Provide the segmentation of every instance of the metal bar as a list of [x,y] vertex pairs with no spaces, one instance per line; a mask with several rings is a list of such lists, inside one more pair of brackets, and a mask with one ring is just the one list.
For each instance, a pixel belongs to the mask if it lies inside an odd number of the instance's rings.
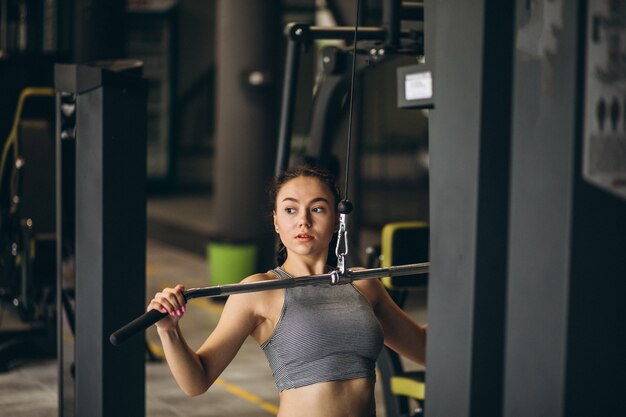
[[398,49],[399,45],[400,29],[400,21],[399,16],[400,4],[400,0],[392,0],[383,2],[383,25],[388,32],[386,40],[386,44],[394,49]]
[[[421,274],[428,273],[430,263],[420,263],[379,268],[354,270],[349,270],[342,274],[337,271],[333,271],[329,273],[276,280],[224,285],[189,289],[183,293],[187,300],[194,298],[223,296],[231,294],[253,292],[289,288],[319,284],[343,285],[358,280]],[[155,310],[151,310],[118,330],[111,335],[110,340],[112,344],[119,345],[127,339],[152,325],[168,314]]]
[[229,284],[217,286],[188,289],[184,294],[186,299],[205,297],[213,297],[241,293],[306,286],[316,284],[324,284],[339,285],[351,283],[353,281],[358,280],[409,275],[421,274],[428,273],[429,263],[420,263],[380,268],[356,270],[352,271],[348,270],[342,275],[337,271],[333,271],[329,273],[277,280],[235,284]]
[[430,262],[426,262],[424,263],[412,264],[393,266],[382,268],[365,269],[352,271],[348,271],[345,275],[352,277],[352,280],[356,280],[377,278],[424,274],[429,272]]
[[187,300],[194,298],[222,296],[238,293],[243,293],[288,288],[318,284],[331,283],[331,273],[328,274],[314,275],[298,278],[290,278],[278,280],[256,282],[236,284],[228,284],[219,286],[196,288],[185,291],[184,295]]
[[411,1],[404,1],[401,3],[400,14],[400,20],[409,20],[424,21],[424,6],[423,2]]
[[[355,30],[353,26],[337,27],[309,26],[309,33],[310,39],[331,40],[339,40],[354,41],[354,32]],[[359,26],[357,33],[357,40],[375,40],[384,41],[387,36],[387,30],[383,27],[363,27]]]
[[286,56],[280,116],[279,133],[275,171],[275,175],[278,176],[287,169],[289,163],[293,118],[297,88],[301,48],[301,44],[300,40],[289,39],[287,47],[287,52]]
[[[308,44],[314,40],[343,40],[352,42],[354,39],[355,26],[312,26],[306,23],[290,23],[285,28],[284,32],[286,37],[290,40],[297,40]],[[387,29],[384,27],[364,27],[358,26],[357,40],[371,40],[384,41],[387,37]]]

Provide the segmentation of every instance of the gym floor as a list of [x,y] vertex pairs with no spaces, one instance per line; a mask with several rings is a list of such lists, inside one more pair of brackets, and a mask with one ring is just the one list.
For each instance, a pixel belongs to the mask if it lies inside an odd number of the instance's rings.
[[[146,417],[196,416],[217,416],[262,417],[275,415],[277,411],[278,395],[265,356],[250,337],[244,344],[240,352],[209,391],[201,396],[189,398],[177,386],[164,361],[146,361]],[[206,258],[203,254],[204,245],[198,247],[197,243],[210,233],[210,199],[186,198],[150,200],[148,204],[147,281],[147,299],[162,287],[181,283],[188,288],[211,285]],[[57,416],[57,368],[55,358],[26,361],[5,373],[0,373],[0,409],[3,415],[18,417],[48,417]],[[190,307],[180,324],[191,348],[197,348],[215,325],[221,312],[222,302],[209,299],[195,299],[190,301]],[[421,322],[426,322],[425,294],[417,292],[410,295],[407,301],[406,308],[410,315]],[[151,351],[158,356],[162,352],[154,327],[147,331],[146,335]],[[377,384],[377,412],[379,417],[385,416],[380,384]],[[2,327],[11,326],[11,321],[17,320],[9,308],[4,308]],[[406,364],[411,369],[417,365]]]

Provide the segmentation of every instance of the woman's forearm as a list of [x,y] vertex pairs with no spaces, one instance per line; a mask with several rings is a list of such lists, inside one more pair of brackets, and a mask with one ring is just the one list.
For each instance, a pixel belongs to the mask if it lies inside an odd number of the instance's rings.
[[167,363],[176,381],[181,388],[187,395],[192,396],[198,395],[204,393],[210,386],[213,381],[209,381],[208,373],[202,360],[187,344],[179,328],[177,326],[176,329],[158,330]]

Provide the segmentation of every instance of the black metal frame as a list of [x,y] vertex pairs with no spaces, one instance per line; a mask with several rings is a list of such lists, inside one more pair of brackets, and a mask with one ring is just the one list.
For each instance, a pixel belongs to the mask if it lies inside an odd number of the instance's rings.
[[[14,155],[4,154],[7,159],[15,158],[10,165],[6,165],[0,176],[6,175],[9,179],[2,182],[8,191],[1,194],[9,203],[7,207],[1,207],[0,227],[3,264],[0,279],[0,309],[12,308],[24,326],[17,329],[0,329],[0,372],[5,372],[27,359],[54,356],[55,349],[54,315],[48,307],[53,305],[55,301],[50,286],[41,279],[41,262],[35,263],[35,252],[48,252],[37,245],[37,238],[33,226],[32,213],[24,210],[24,202],[28,200],[32,204],[33,194],[41,195],[41,190],[30,190],[24,199],[24,165],[32,167],[30,173],[34,170],[36,165],[28,165],[24,154],[22,133],[17,135],[19,124],[24,118],[22,113],[24,104],[28,98],[45,99],[51,98],[52,90],[47,88],[36,88],[28,87],[21,91],[13,128],[16,135],[12,144]],[[50,106],[46,105],[40,109],[45,120]],[[8,312],[0,312],[1,316]]]
[[[355,39],[355,28],[343,26],[333,27],[322,27],[301,23],[290,23],[285,28],[284,33],[288,40],[285,65],[279,129],[279,135],[275,171],[277,176],[289,166],[291,139],[300,61],[300,55],[303,49],[308,49],[314,40],[343,40],[349,43]],[[369,51],[373,45],[378,50],[384,51],[384,55],[395,54],[406,54],[421,55],[424,51],[423,33],[414,31],[402,31],[400,24],[402,20],[423,20],[423,2],[408,2],[397,0],[388,0],[383,3],[383,26],[377,27],[358,27],[356,41],[371,41],[367,47],[362,47],[358,52]],[[360,69],[366,67],[361,64]]]
[[[143,310],[145,299],[145,207],[146,144],[145,119],[147,91],[147,81],[141,77],[142,65],[135,61],[104,61],[89,65],[59,64],[55,65],[55,86],[57,93],[56,169],[57,213],[57,265],[59,405],[59,416],[65,414],[110,416],[124,414],[143,415],[145,411],[144,391],[145,375],[142,361],[145,356],[145,344],[138,340],[115,352],[102,340],[127,317]],[[65,321],[76,337],[64,348]],[[73,263],[73,268],[64,267],[65,262]],[[77,303],[72,306],[72,292]],[[121,279],[122,274],[134,279]]]

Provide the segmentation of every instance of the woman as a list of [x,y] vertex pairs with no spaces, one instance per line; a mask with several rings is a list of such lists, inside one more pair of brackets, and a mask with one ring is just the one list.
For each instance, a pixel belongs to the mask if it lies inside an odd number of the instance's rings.
[[[409,359],[424,364],[426,330],[411,319],[394,303],[378,280],[359,280],[352,284],[335,286],[327,284],[231,295],[225,304],[223,313],[215,329],[195,353],[185,342],[177,323],[185,311],[184,289],[181,285],[158,292],[147,308],[170,313],[156,324],[168,364],[179,386],[190,396],[201,394],[208,389],[232,360],[248,336],[252,336],[265,352],[279,390],[279,417],[316,416],[324,417],[343,416],[370,417],[375,415],[374,391],[376,359],[384,343]],[[270,193],[274,205],[273,214],[274,225],[282,243],[280,268],[246,277],[242,282],[256,282],[327,273],[329,269],[327,262],[330,242],[339,225],[336,208],[340,198],[336,185],[328,174],[311,167],[299,167],[287,171],[277,179]]]

